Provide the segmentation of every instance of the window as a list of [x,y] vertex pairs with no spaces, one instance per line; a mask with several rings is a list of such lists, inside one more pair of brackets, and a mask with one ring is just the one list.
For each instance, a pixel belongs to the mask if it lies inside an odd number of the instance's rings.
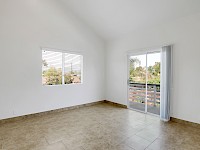
[[82,61],[83,57],[84,56],[80,55],[69,53],[58,52],[46,50],[42,50],[42,84],[45,85],[55,85],[70,84],[74,84],[81,83],[82,81]]

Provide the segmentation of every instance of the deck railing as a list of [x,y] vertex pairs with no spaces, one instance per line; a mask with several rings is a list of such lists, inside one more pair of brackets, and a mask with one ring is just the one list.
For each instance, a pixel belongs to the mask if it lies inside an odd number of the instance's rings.
[[[140,83],[129,83],[129,100],[135,102],[141,103],[145,103],[146,95],[146,84]],[[147,84],[147,104],[152,106],[156,106],[160,105],[160,84]]]

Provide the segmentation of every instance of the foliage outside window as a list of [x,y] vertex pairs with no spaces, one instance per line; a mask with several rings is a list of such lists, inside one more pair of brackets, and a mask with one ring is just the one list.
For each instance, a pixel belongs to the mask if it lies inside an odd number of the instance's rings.
[[45,85],[55,85],[68,84],[72,84],[81,83],[82,81],[82,77],[81,79],[82,73],[82,55],[73,54],[69,53],[56,52],[52,51],[43,50],[42,53],[42,84]]
[[130,82],[135,83],[145,83],[146,81],[146,70],[147,68],[147,79],[148,77],[147,83],[150,84],[160,84],[160,62],[155,62],[155,64],[151,66],[149,66],[146,68],[146,66],[140,66],[141,62],[141,60],[136,57],[130,59]]

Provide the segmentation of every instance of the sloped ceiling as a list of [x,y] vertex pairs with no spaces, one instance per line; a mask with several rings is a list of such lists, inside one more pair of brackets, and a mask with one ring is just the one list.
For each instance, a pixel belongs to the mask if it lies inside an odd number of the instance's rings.
[[166,23],[174,20],[200,12],[200,0],[61,0],[70,10],[82,20],[86,23],[100,36],[105,40],[110,40],[110,39],[119,37],[124,34],[148,27],[149,26],[153,26]]

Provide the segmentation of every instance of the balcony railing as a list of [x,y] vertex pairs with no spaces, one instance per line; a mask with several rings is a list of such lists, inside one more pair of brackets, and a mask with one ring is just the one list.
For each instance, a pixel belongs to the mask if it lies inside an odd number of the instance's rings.
[[[146,95],[146,84],[140,83],[129,83],[129,101],[140,103],[145,103]],[[160,104],[160,84],[147,84],[147,105],[150,106],[159,106]]]

